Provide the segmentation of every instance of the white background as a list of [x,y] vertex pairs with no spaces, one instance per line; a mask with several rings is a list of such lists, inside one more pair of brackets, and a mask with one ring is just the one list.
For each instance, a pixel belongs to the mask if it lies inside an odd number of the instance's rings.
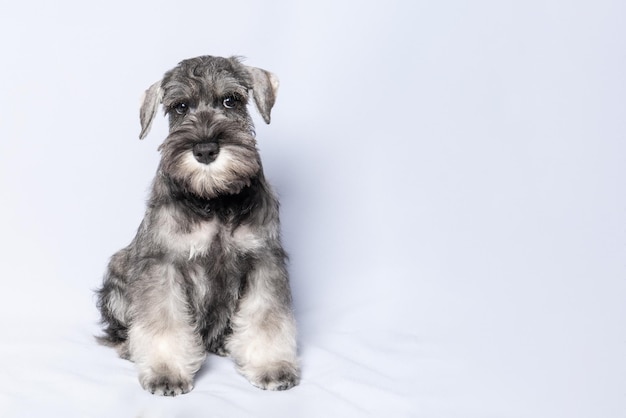
[[[624,1],[283,1],[91,2],[62,0],[5,2],[0,6],[0,417],[289,417],[352,416],[616,418],[626,414],[626,9]],[[269,127],[255,114],[259,145],[267,175],[281,196],[284,243],[291,256],[290,268],[299,328],[303,375],[301,385],[287,393],[266,393],[249,385],[227,360],[210,356],[191,394],[171,399],[154,397],[140,389],[133,366],[92,340],[99,328],[93,290],[98,287],[109,256],[131,240],[141,219],[149,185],[158,163],[157,147],[166,134],[166,120],[159,116],[148,139],[139,142],[138,106],[142,91],[180,60],[202,54],[247,56],[247,63],[277,73],[282,83]]]

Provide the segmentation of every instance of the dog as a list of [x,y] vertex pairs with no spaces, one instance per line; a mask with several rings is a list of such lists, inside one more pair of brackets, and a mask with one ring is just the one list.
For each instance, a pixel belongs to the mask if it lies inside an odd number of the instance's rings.
[[159,148],[161,159],[152,185],[145,215],[132,242],[112,256],[97,296],[104,332],[98,341],[116,349],[120,356],[135,362],[141,386],[153,394],[175,396],[192,391],[194,377],[209,353],[232,357],[240,373],[260,389],[285,390],[299,384],[300,374],[297,356],[296,329],[285,252],[281,243],[278,200],[265,178],[255,138],[254,125],[246,107],[251,97],[264,121],[269,124],[278,86],[277,76],[265,70],[245,65],[236,57],[201,56],[182,61],[146,90],[140,110],[141,139],[145,138],[161,103],[169,120],[169,134]]

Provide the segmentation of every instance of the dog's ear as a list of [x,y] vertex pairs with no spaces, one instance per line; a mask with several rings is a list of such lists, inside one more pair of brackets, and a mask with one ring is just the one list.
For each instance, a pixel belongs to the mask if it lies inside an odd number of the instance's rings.
[[262,69],[254,67],[246,67],[253,81],[253,88],[252,86],[254,100],[257,108],[266,123],[269,124],[271,119],[270,115],[271,110],[274,105],[279,84],[278,78],[274,74]]
[[141,131],[139,136],[140,140],[145,138],[150,130],[152,122],[157,112],[159,106],[163,98],[163,90],[161,86],[161,79],[159,81],[153,84],[145,91],[140,109],[140,115]]

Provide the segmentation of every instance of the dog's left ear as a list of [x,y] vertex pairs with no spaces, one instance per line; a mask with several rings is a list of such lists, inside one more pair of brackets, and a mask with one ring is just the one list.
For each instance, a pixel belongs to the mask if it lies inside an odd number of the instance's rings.
[[245,67],[253,80],[253,88],[252,86],[254,100],[257,108],[266,123],[269,124],[271,119],[270,113],[272,108],[274,105],[279,84],[278,78],[274,74],[262,69],[254,67]]
[[145,138],[150,130],[152,122],[157,112],[159,106],[163,98],[163,90],[161,86],[161,79],[159,81],[153,84],[145,91],[140,109],[140,115],[141,131],[139,136],[140,140]]

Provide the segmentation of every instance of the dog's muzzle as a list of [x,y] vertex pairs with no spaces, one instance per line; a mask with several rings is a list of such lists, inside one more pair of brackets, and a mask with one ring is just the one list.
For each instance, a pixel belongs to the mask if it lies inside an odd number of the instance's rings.
[[195,144],[193,148],[193,155],[197,161],[203,164],[209,164],[214,161],[217,157],[219,152],[219,147],[218,143],[214,142],[204,142]]

